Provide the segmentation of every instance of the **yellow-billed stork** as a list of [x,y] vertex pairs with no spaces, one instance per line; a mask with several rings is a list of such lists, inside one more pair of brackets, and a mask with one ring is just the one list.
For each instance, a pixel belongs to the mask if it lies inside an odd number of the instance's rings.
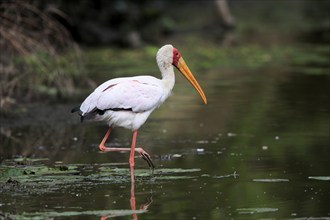
[[[148,162],[149,167],[155,168],[148,153],[141,148],[135,148],[137,134],[137,130],[143,125],[151,113],[167,99],[171,92],[175,83],[174,66],[180,71],[199,93],[205,104],[207,104],[207,100],[203,91],[183,59],[179,51],[171,45],[165,45],[158,50],[156,57],[157,63],[162,75],[162,80],[151,76],[145,76],[125,77],[112,79],[105,82],[96,88],[84,101],[80,106],[73,108],[71,112],[79,112],[82,120],[105,121],[109,124],[109,128],[99,146],[100,150],[105,152],[112,151],[130,151],[129,165],[132,169],[134,166],[134,153],[138,152],[142,158]],[[131,148],[120,148],[106,147],[105,143],[114,127],[122,127],[133,130],[133,134]]]

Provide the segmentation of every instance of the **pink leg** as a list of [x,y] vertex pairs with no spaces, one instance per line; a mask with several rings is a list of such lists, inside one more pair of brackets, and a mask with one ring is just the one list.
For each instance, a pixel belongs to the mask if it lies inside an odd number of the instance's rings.
[[130,156],[129,161],[130,167],[134,167],[134,152],[138,152],[141,157],[145,160],[146,160],[149,166],[150,167],[154,168],[154,166],[151,160],[151,158],[149,154],[144,150],[141,148],[135,148],[137,135],[137,130],[134,130],[133,132],[131,148],[119,148],[105,147],[105,143],[109,136],[112,130],[112,128],[109,128],[103,139],[99,145],[99,149],[104,152],[117,151],[130,151]]
[[136,141],[137,134],[137,130],[135,130],[133,131],[132,142],[130,151],[130,155],[129,162],[131,170],[133,168],[134,168],[135,163],[134,162],[135,149]]
[[109,149],[105,147],[105,143],[109,136],[112,130],[111,126],[106,133],[104,137],[99,145],[99,149],[104,152],[109,151],[111,150],[107,150]]

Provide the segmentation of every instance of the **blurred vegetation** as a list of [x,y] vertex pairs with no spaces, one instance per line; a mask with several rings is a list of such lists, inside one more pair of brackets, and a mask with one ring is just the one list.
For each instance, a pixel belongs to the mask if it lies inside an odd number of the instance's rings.
[[[59,0],[43,1],[1,1],[0,6],[0,45],[1,49],[0,70],[0,106],[3,108],[22,101],[28,102],[33,99],[47,97],[70,97],[88,85],[95,85],[110,78],[121,76],[148,74],[158,76],[154,58],[156,52],[160,45],[170,42],[180,49],[184,55],[200,62],[188,64],[194,68],[202,71],[212,67],[235,68],[258,68],[270,65],[292,64],[293,69],[310,74],[328,74],[323,67],[328,63],[330,35],[329,30],[330,20],[328,15],[329,1],[323,0],[318,1],[302,0],[281,1],[229,0],[229,7],[235,19],[235,25],[230,28],[222,25],[214,1],[205,1],[205,10],[200,11],[200,1],[153,1],[145,0],[138,3],[131,0],[103,1],[63,1]],[[85,51],[81,51],[76,42],[85,47]],[[89,77],[97,82],[90,81]]]
[[73,40],[68,30],[56,20],[49,16],[46,11],[41,11],[33,3],[22,1],[2,1],[0,4],[0,41],[1,52],[0,69],[0,100],[1,98],[0,107],[2,108],[19,101],[25,101],[29,100],[33,97],[47,95],[69,95],[74,92],[73,77],[80,72],[80,54],[79,49]]

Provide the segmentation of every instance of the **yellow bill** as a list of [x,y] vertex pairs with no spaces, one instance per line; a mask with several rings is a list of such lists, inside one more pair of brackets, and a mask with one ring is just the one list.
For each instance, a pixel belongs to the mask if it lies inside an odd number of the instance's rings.
[[205,95],[202,89],[197,81],[191,72],[189,68],[182,57],[180,57],[178,61],[177,67],[178,69],[185,77],[193,86],[197,91],[199,93],[205,104],[207,104],[207,100]]

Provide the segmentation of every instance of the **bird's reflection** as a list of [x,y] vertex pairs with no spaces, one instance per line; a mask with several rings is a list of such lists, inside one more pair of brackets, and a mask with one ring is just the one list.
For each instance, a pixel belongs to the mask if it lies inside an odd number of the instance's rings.
[[[130,201],[131,210],[133,211],[133,215],[133,219],[136,220],[138,219],[137,215],[134,211],[136,211],[136,207],[135,190],[135,183],[134,172],[134,168],[131,168],[130,170],[131,184]],[[139,209],[140,210],[147,210],[149,206],[152,202],[152,198],[150,196],[150,200],[146,203],[142,204]]]
[[[134,168],[133,166],[130,170],[131,187],[130,190],[130,206],[133,214],[132,215],[132,219],[137,220],[138,220],[138,217],[136,211],[136,206],[135,189],[135,183],[134,172]],[[139,210],[147,210],[150,205],[152,202],[152,198],[151,196],[147,198],[147,202],[140,205]],[[102,215],[101,220],[105,220],[111,217],[116,217],[112,215],[111,216],[107,215],[108,216],[103,216]]]

